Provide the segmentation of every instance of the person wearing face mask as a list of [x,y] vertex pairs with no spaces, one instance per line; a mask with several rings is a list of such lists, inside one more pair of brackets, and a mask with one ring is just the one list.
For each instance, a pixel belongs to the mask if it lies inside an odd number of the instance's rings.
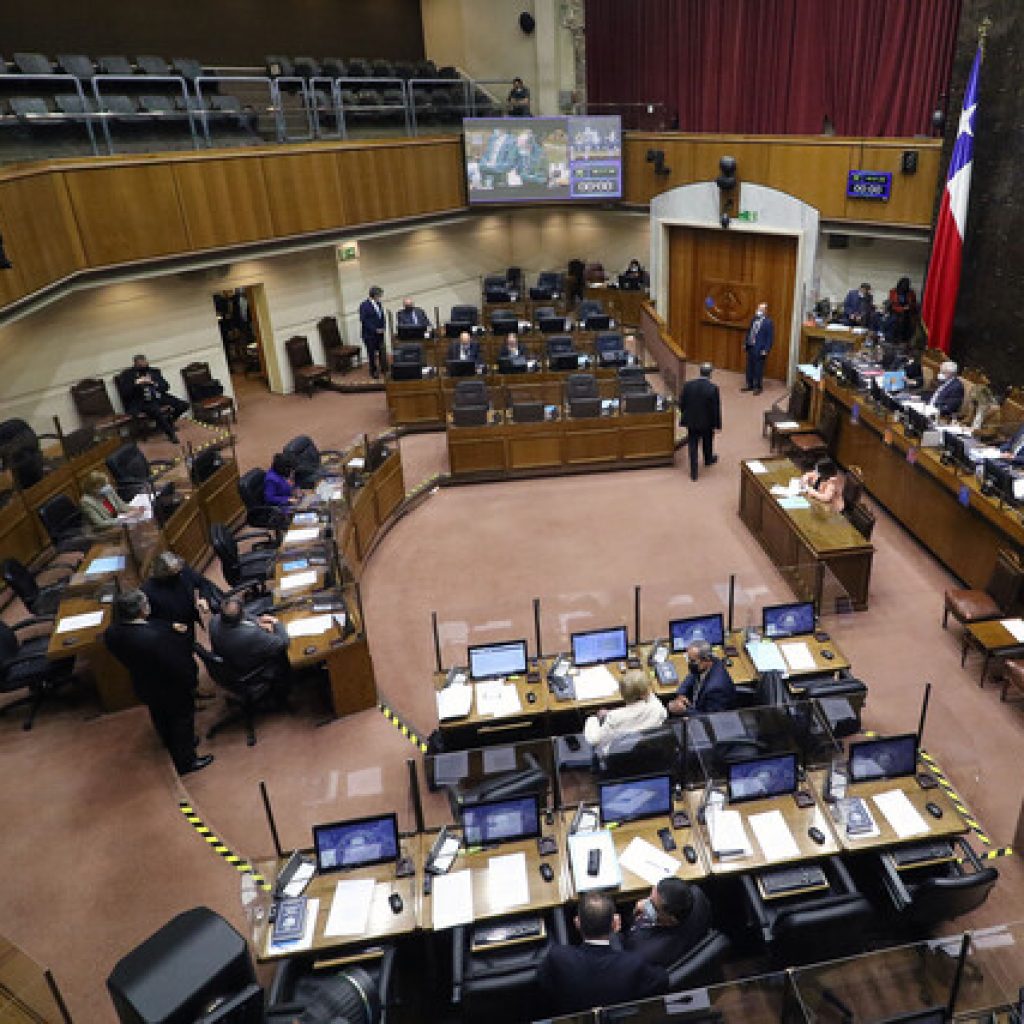
[[669,968],[693,949],[707,934],[711,926],[711,905],[701,889],[677,877],[662,878],[652,889],[649,896],[637,902],[632,926],[623,939],[623,948],[628,951],[638,953],[649,963]]
[[956,362],[950,360],[944,362],[940,365],[937,377],[937,386],[931,395],[928,403],[938,416],[951,417],[958,413],[964,401],[965,395],[964,385],[958,374],[958,366]]
[[646,674],[641,669],[631,669],[624,674],[619,684],[620,692],[625,705],[611,710],[601,709],[594,715],[588,717],[584,724],[584,737],[599,756],[607,752],[615,738],[659,727],[667,717],[665,709],[658,697],[652,693]]
[[758,305],[746,335],[744,345],[746,354],[745,385],[740,391],[752,392],[756,395],[762,394],[764,366],[768,354],[773,346],[774,334],[774,323],[768,315],[768,304],[762,301]]
[[735,685],[721,660],[713,656],[711,645],[706,641],[696,641],[687,647],[686,652],[689,672],[679,685],[676,697],[669,702],[668,708],[674,715],[691,712],[703,714],[735,709],[737,701]]
[[88,474],[83,485],[84,494],[80,504],[80,508],[88,525],[100,529],[115,527],[127,520],[137,519],[142,516],[144,510],[130,506],[121,499],[107,477],[102,471],[97,470]]

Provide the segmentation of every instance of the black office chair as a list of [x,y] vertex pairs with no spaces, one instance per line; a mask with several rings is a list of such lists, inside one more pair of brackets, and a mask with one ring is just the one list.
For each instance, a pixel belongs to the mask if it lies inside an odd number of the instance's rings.
[[740,877],[749,921],[760,934],[776,964],[787,966],[832,959],[861,952],[864,947],[865,933],[873,915],[872,905],[858,890],[845,864],[838,858],[829,858],[817,863],[825,873],[829,888],[808,894],[767,900],[762,897],[754,876],[746,873]]
[[475,305],[462,304],[451,307],[449,322],[461,324],[467,329],[472,326],[476,326],[479,322],[479,310]]
[[629,357],[624,345],[623,335],[616,332],[600,332],[595,339],[595,349],[601,366],[614,366],[619,367],[624,366],[628,363]]
[[622,411],[627,414],[648,414],[656,412],[658,407],[658,395],[652,391],[628,392],[622,397]]
[[74,552],[85,553],[92,545],[95,539],[90,536],[80,508],[65,493],[58,493],[38,506],[37,513],[45,531],[58,552]]
[[566,397],[570,402],[574,399],[599,398],[599,392],[596,378],[592,374],[578,373],[569,375],[565,383]]
[[[136,434],[144,439],[157,430],[156,420],[144,412],[131,409],[134,391],[134,368],[129,367],[115,375],[114,380],[115,388],[125,413],[131,417],[132,427]],[[168,414],[172,412],[171,407],[161,402],[162,407]]]
[[[801,424],[804,430],[811,429],[812,425],[806,423],[810,408],[811,390],[808,384],[800,378],[789,391],[764,412],[762,433],[765,437],[777,423],[793,421]],[[774,430],[772,430],[772,447],[774,448]]]
[[[236,538],[225,524],[215,523],[211,525],[210,539],[213,549],[220,561],[224,578],[232,588],[243,587],[260,592],[265,590],[267,577],[271,572],[277,551],[260,548],[244,553],[240,552]],[[247,535],[242,534],[239,539],[247,539]]]
[[551,335],[546,338],[546,349],[549,360],[553,360],[557,357],[562,356],[571,356],[575,359],[578,353],[575,351],[572,338],[568,335]]
[[305,489],[314,488],[319,480],[336,472],[329,467],[332,460],[339,460],[344,456],[340,451],[329,449],[320,450],[309,435],[298,435],[287,442],[282,451],[291,459],[294,467],[296,486]]
[[481,426],[486,424],[490,403],[489,393],[485,381],[474,379],[458,380],[452,398],[452,407],[453,421],[456,426]]
[[156,471],[169,468],[174,464],[167,460],[149,460],[135,443],[123,445],[114,451],[106,460],[106,465],[111,474],[118,493],[123,500],[128,501],[147,489],[156,476]]
[[38,626],[52,626],[52,619],[32,617],[13,624],[0,623],[0,693],[11,694],[26,689],[28,693],[0,707],[0,716],[17,707],[28,706],[28,713],[21,726],[26,731],[31,729],[39,709],[56,692],[71,681],[75,664],[74,657],[51,660],[46,655],[52,631],[23,638],[18,632]]
[[650,389],[643,367],[639,366],[620,366],[617,372],[620,397],[630,393],[638,394],[647,393]]
[[539,422],[544,421],[545,410],[543,402],[531,400],[519,400],[513,399],[511,403],[512,420],[514,423]]
[[938,924],[951,921],[974,910],[985,902],[999,876],[997,869],[983,864],[974,850],[964,838],[958,836],[953,842],[954,853],[960,854],[953,859],[936,865],[899,871],[890,855],[883,854],[878,859],[883,888],[888,897],[898,925],[916,934],[933,929]]
[[9,471],[21,489],[27,489],[40,481],[53,466],[46,461],[41,449],[40,441],[44,439],[58,441],[58,434],[49,433],[37,434],[27,422],[21,419],[13,418],[0,422],[0,468]]
[[669,991],[677,992],[718,983],[724,980],[722,964],[731,947],[730,939],[722,933],[712,929],[702,940],[682,957],[666,968],[669,976]]
[[[66,565],[56,565],[45,568],[37,574],[32,574],[18,559],[8,558],[0,566],[0,576],[20,599],[32,616],[51,616],[55,614],[60,603],[67,579],[71,576],[72,570]],[[59,572],[59,578],[53,582],[40,586],[38,579],[46,573]]]
[[353,1024],[387,1024],[388,1010],[394,999],[395,947],[384,946],[378,958],[362,960],[358,966],[316,969],[311,958],[298,955],[283,960],[277,968],[269,990],[266,1024],[290,1024],[297,1019],[321,1021],[344,1021]]
[[577,311],[577,320],[583,323],[590,317],[603,315],[604,312],[602,303],[597,300],[588,299],[580,302]]
[[254,722],[258,706],[273,690],[275,680],[266,671],[272,667],[271,663],[260,665],[246,673],[240,674],[230,667],[223,658],[199,644],[195,644],[194,649],[215,683],[223,690],[229,709],[227,713],[215,721],[206,731],[206,738],[210,739],[218,732],[227,726],[242,721],[246,730],[246,741],[248,746],[254,746],[256,742]]
[[518,314],[511,310],[497,310],[492,314],[491,321],[491,328],[494,335],[503,337],[510,333],[518,333],[518,327],[519,321]]
[[567,945],[568,937],[563,908],[556,907],[544,914],[546,937],[536,942],[526,942],[487,951],[473,952],[471,948],[473,930],[472,926],[458,926],[452,930],[452,1003],[460,1008],[465,1019],[522,1021],[533,1019],[542,1008],[533,1005],[536,995],[538,970],[549,949],[555,944]]
[[288,511],[277,506],[265,504],[265,470],[254,468],[239,476],[237,485],[240,496],[246,509],[246,524],[257,529],[274,531],[279,544],[281,531],[287,528],[291,520],[291,516]]
[[655,728],[615,737],[603,755],[596,756],[596,771],[600,778],[607,779],[626,778],[654,774],[669,774],[677,778],[681,769],[679,744],[675,731],[670,724]]

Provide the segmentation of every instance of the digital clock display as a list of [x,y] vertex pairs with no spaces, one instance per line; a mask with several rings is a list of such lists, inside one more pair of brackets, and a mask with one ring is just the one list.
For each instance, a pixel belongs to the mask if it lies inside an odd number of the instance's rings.
[[881,201],[888,201],[891,195],[892,173],[860,170],[854,170],[848,172],[847,193],[847,198]]

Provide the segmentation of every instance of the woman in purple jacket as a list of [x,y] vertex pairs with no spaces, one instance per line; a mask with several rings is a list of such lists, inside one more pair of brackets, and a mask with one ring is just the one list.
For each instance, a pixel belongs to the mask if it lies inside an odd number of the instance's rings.
[[264,491],[264,500],[266,504],[281,507],[288,507],[296,502],[297,496],[292,480],[294,469],[289,457],[283,453],[276,453],[273,458],[271,469],[265,474]]

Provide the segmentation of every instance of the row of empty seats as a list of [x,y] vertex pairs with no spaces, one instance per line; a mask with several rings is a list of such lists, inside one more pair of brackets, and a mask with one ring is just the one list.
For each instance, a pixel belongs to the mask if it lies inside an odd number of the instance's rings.
[[44,54],[20,52],[14,54],[11,62],[0,57],[3,72],[32,76],[59,74],[71,75],[83,81],[91,80],[95,75],[132,76],[136,74],[154,76],[177,76],[191,81],[203,74],[204,68],[200,61],[190,58],[174,58],[169,62],[157,55],[141,55],[136,57],[134,65],[129,57],[122,55],[101,56],[95,60],[85,54],[58,54],[54,62]]

